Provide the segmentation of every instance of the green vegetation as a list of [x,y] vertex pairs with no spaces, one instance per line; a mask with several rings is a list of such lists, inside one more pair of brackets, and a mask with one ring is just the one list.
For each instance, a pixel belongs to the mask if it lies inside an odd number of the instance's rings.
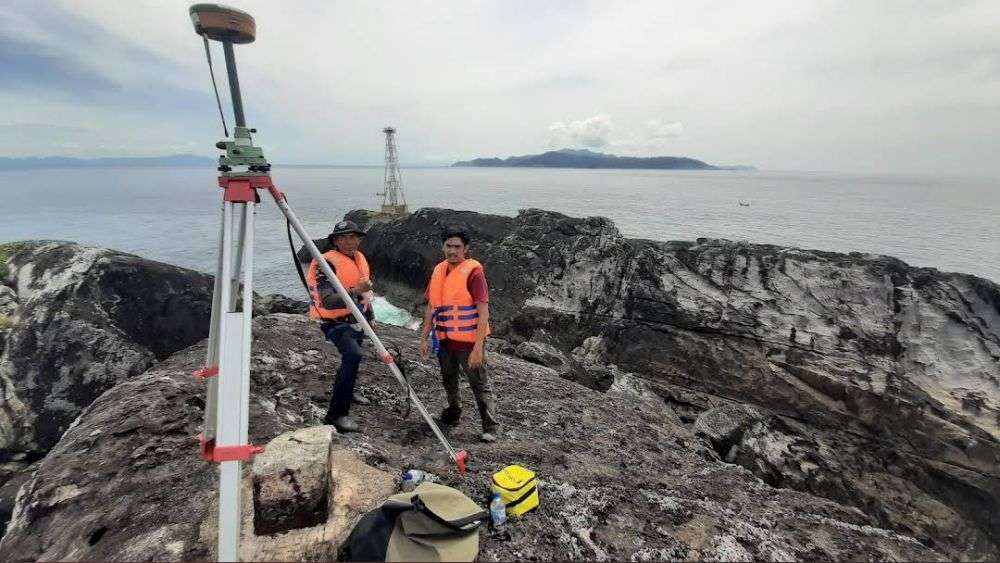
[[0,330],[5,330],[14,327],[14,320],[10,317],[6,315],[0,314]]
[[0,244],[0,281],[5,280],[9,274],[9,270],[7,266],[7,262],[11,255],[13,255],[22,244],[18,242],[10,242],[6,243]]

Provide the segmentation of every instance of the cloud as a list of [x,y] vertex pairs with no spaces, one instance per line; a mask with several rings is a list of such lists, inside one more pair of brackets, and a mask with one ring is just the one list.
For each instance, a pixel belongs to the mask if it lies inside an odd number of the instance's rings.
[[664,151],[670,149],[673,141],[682,136],[685,128],[681,122],[657,118],[646,120],[644,125],[636,131],[616,126],[612,116],[606,113],[599,113],[591,117],[569,122],[556,122],[548,127],[548,147],[556,149],[567,148],[585,148],[609,150],[618,155],[637,156],[665,156]]
[[[841,3],[774,0],[752,3],[712,0],[702,3],[656,0],[610,3],[591,0],[533,5],[527,19],[525,2],[447,0],[399,2],[384,10],[363,1],[298,0],[294,10],[274,0],[240,0],[239,5],[257,18],[258,40],[236,49],[248,121],[275,162],[378,163],[382,158],[382,127],[390,122],[399,129],[400,152],[404,155],[453,155],[456,159],[528,153],[567,146],[638,155],[667,154],[691,156],[710,162],[745,162],[773,169],[952,172],[994,167],[1000,143],[994,124],[1000,121],[1000,34],[992,32],[1000,13],[997,0]],[[70,153],[77,155],[124,146],[144,155],[195,142],[210,154],[220,132],[201,42],[192,32],[187,0],[50,0],[6,0],[0,3],[0,76],[0,124],[66,125],[88,133],[64,133],[63,150],[43,128],[20,136],[0,132],[0,155]],[[212,46],[224,104],[228,98],[220,46]]]
[[679,137],[683,134],[684,128],[682,123],[678,122],[670,122],[658,119],[654,119],[647,122],[646,126],[648,136],[651,141],[659,141]]
[[636,156],[687,156],[676,153],[678,143],[676,141],[684,134],[684,126],[682,122],[659,119],[651,119],[646,122],[645,126],[640,134],[622,141],[616,147],[622,154]]
[[557,122],[549,126],[549,145],[554,148],[572,148],[576,147],[601,148],[609,146],[609,138],[614,128],[610,115],[601,113],[588,118],[567,123]]

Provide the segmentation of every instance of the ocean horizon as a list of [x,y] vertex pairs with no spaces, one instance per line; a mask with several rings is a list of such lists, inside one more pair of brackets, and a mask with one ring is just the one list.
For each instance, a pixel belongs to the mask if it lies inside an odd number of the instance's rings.
[[[891,255],[912,265],[972,274],[998,282],[1000,274],[1000,179],[896,174],[842,174],[819,172],[642,170],[409,166],[403,169],[403,187],[410,209],[440,207],[511,216],[525,208],[541,208],[575,216],[605,216],[614,221],[624,236],[657,240],[692,240],[707,237],[845,253],[856,252]],[[6,198],[0,213],[0,242],[33,239],[57,239],[107,247],[206,272],[214,270],[221,196],[212,167],[114,167],[62,168],[0,171],[0,189]],[[350,209],[378,209],[382,180],[382,166],[278,165],[271,171],[276,184],[287,194],[290,205],[314,237],[323,236]],[[257,290],[305,297],[290,257],[284,220],[276,206],[266,198],[258,208],[255,283]]]

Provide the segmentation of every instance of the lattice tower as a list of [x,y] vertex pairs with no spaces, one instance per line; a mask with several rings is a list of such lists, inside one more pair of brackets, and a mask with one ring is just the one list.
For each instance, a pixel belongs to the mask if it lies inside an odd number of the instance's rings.
[[383,129],[386,137],[385,148],[384,182],[383,191],[376,195],[382,196],[382,204],[382,213],[399,214],[407,213],[407,206],[404,195],[402,185],[395,139],[396,128],[387,127]]

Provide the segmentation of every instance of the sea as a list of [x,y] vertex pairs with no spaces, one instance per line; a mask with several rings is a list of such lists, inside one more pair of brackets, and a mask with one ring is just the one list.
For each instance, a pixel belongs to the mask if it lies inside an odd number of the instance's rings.
[[[514,216],[520,209],[541,208],[575,216],[610,217],[625,236],[658,240],[690,240],[707,237],[840,252],[859,252],[892,255],[912,265],[966,273],[1000,282],[1000,179],[903,175],[868,175],[813,172],[538,169],[534,168],[439,168],[403,168],[403,188],[409,208],[438,207]],[[221,213],[221,194],[213,167],[112,167],[104,168],[64,168],[0,171],[0,242],[33,239],[58,239],[106,247],[205,272],[214,271]],[[289,204],[315,239],[324,236],[347,211],[361,208],[378,209],[383,178],[382,167],[277,167],[271,172],[276,184],[287,194]],[[266,197],[257,208],[254,283],[256,291],[306,299],[289,251],[284,219],[274,202]],[[380,319],[397,324],[413,323],[407,313],[382,300],[376,305]]]

